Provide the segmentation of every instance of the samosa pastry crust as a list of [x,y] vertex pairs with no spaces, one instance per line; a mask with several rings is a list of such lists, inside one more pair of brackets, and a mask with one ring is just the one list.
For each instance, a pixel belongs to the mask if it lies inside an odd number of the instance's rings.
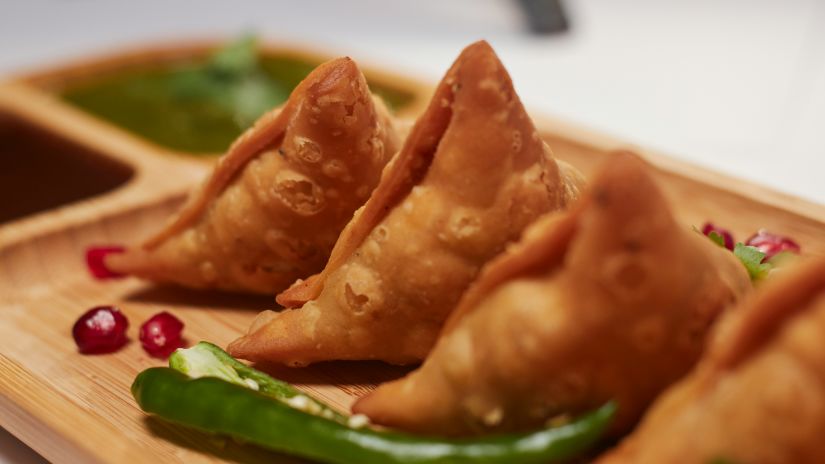
[[620,406],[610,432],[617,434],[627,430],[662,389],[685,374],[702,352],[706,330],[722,310],[740,298],[751,286],[746,272],[732,254],[675,221],[664,198],[639,158],[622,152],[614,156],[578,203],[567,213],[551,215],[531,226],[519,244],[487,265],[450,318],[436,346],[421,368],[402,379],[383,385],[354,404],[353,411],[369,416],[373,422],[416,432],[455,436],[529,430],[540,427],[554,417],[584,413],[614,399]]
[[727,316],[715,330],[709,351],[692,374],[663,394],[652,407],[637,430],[614,451],[598,461],[604,464],[648,464],[670,462],[705,464],[716,462],[758,464],[822,464],[825,453],[822,432],[825,428],[825,260],[819,258],[784,273],[768,284],[749,302]]
[[285,106],[264,116],[236,142],[219,162],[208,180],[190,197],[188,202],[166,228],[140,247],[107,257],[107,266],[115,271],[162,282],[171,282],[191,287],[277,293],[299,278],[306,277],[322,269],[338,236],[356,209],[364,203],[379,180],[382,169],[401,144],[386,109],[379,99],[373,100],[363,76],[350,58],[341,58],[321,65],[296,87]]
[[427,110],[417,121],[400,152],[385,171],[373,195],[342,233],[323,272],[279,295],[278,302],[297,309],[262,314],[246,335],[228,346],[233,355],[252,360],[265,360],[297,365],[333,359],[379,359],[398,364],[420,361],[431,350],[442,324],[482,265],[519,236],[525,227],[543,213],[563,208],[577,195],[581,179],[572,168],[558,164],[538,134],[516,94],[506,71],[489,45],[481,41],[464,50],[439,85]]

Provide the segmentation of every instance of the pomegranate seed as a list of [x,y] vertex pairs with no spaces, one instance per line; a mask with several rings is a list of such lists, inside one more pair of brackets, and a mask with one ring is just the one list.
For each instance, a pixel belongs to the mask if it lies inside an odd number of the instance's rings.
[[747,240],[746,245],[753,246],[757,248],[766,255],[763,261],[767,260],[779,253],[785,251],[796,253],[800,253],[800,246],[794,241],[787,237],[782,236],[771,233],[761,228],[758,232]]
[[121,246],[101,246],[99,247],[90,247],[86,252],[86,258],[87,266],[91,274],[97,279],[106,279],[123,277],[124,275],[113,271],[106,267],[105,262],[105,257],[110,254],[119,253],[123,253],[126,249]]
[[732,251],[734,248],[734,240],[732,234],[726,229],[718,227],[711,223],[707,221],[704,225],[702,229],[702,233],[708,237],[713,231],[723,237],[724,243],[724,247]]
[[73,326],[72,333],[80,352],[86,354],[95,354],[112,352],[117,350],[127,342],[126,331],[128,327],[128,319],[114,306],[99,306],[89,310],[80,317]]
[[162,312],[153,316],[140,327],[139,337],[143,347],[151,356],[159,358],[167,358],[174,350],[183,346],[183,342],[181,335],[184,325],[179,319],[167,312]]

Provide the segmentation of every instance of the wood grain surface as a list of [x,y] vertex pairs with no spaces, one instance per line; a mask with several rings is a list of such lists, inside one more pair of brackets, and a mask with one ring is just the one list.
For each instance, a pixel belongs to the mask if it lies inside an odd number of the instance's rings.
[[[152,285],[134,279],[95,281],[86,273],[83,254],[88,245],[134,242],[157,228],[182,201],[185,191],[205,173],[204,165],[153,153],[150,147],[19,83],[0,87],[0,109],[34,121],[131,165],[138,174],[127,186],[103,196],[0,226],[0,425],[53,462],[293,462],[297,460],[151,419],[138,409],[128,389],[138,371],[164,362],[147,356],[136,339],[138,326],[153,314],[166,309],[186,323],[185,336],[190,343],[205,339],[223,346],[242,333],[260,310],[276,307],[273,298],[193,291]],[[794,237],[806,253],[821,254],[825,251],[825,208],[736,179],[711,172],[636,147],[656,168],[657,176],[685,227],[699,226],[708,219],[731,228],[741,240],[761,226]],[[379,363],[341,362],[296,369],[273,366],[258,366],[346,411],[355,398],[382,382],[402,375],[408,370]],[[91,356],[78,355],[70,330],[77,317],[92,306],[116,304],[130,320],[129,345],[115,354]],[[547,118],[538,119],[544,136],[557,155],[589,174],[616,148],[632,148],[622,141]]]

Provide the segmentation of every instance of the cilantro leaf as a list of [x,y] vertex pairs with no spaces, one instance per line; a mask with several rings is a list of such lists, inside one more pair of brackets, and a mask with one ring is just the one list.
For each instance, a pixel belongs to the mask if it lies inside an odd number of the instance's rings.
[[230,43],[216,52],[203,64],[180,70],[172,82],[172,97],[200,105],[204,111],[228,113],[239,129],[243,130],[252,125],[256,119],[288,98],[288,91],[267,75],[262,69],[258,61],[257,42],[254,36],[247,36]]
[[207,65],[209,71],[213,73],[220,74],[232,77],[237,77],[255,71],[258,65],[257,54],[257,38],[252,35],[248,35],[231,42],[216,52],[211,56]]
[[750,276],[751,280],[756,281],[762,280],[766,277],[773,266],[769,263],[762,263],[766,255],[757,248],[752,246],[747,246],[740,242],[735,245],[733,253],[744,265]]
[[271,81],[258,73],[247,76],[231,89],[231,97],[235,120],[238,125],[243,128],[251,126],[260,116],[286,99],[288,95],[278,87],[273,85]]
[[707,234],[708,238],[719,246],[725,248],[725,240],[723,236],[717,232],[716,231],[711,231],[708,235]]

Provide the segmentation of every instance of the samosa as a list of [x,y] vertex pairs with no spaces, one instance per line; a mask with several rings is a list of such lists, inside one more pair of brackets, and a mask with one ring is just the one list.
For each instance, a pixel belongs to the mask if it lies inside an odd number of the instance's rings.
[[615,450],[597,462],[604,464],[647,464],[673,462],[689,464],[731,463],[764,464],[817,464],[823,462],[825,447],[821,434],[825,427],[825,258],[815,258],[792,269],[783,270],[762,288],[754,298],[726,317],[715,330],[711,346],[693,373],[664,393],[654,404],[636,431]]
[[278,313],[271,311],[261,314],[245,336],[228,346],[233,356],[302,366],[316,361],[380,359],[395,364],[417,363],[428,354],[445,320],[483,264],[503,250],[507,243],[517,240],[525,227],[545,212],[565,208],[577,195],[582,181],[577,171],[555,160],[524,109],[501,62],[486,41],[467,46],[440,82],[426,111],[417,120],[401,150],[388,167],[373,195],[342,233],[323,272],[288,289],[277,300],[291,309]]
[[128,249],[125,253],[107,255],[105,265],[114,272],[128,274],[160,282],[169,282],[191,287],[275,294],[285,289],[297,279],[307,277],[322,269],[342,229],[350,221],[355,210],[365,202],[378,182],[383,168],[400,146],[400,140],[384,103],[371,96],[365,79],[352,59],[340,58],[320,65],[297,86],[284,106],[261,117],[254,126],[241,136],[218,162],[211,175],[190,197],[187,203],[165,228],[140,246]]
[[490,263],[471,287],[449,319],[435,348],[420,368],[403,378],[381,386],[355,403],[353,411],[367,415],[374,423],[421,433],[455,436],[524,431],[543,427],[548,421],[581,414],[614,399],[619,407],[610,432],[618,435],[630,428],[658,393],[687,373],[704,350],[706,332],[719,315],[749,291],[751,284],[745,268],[732,254],[699,233],[678,223],[643,160],[629,153],[619,152],[606,164],[579,201],[566,213],[549,215],[530,227],[521,242]]

